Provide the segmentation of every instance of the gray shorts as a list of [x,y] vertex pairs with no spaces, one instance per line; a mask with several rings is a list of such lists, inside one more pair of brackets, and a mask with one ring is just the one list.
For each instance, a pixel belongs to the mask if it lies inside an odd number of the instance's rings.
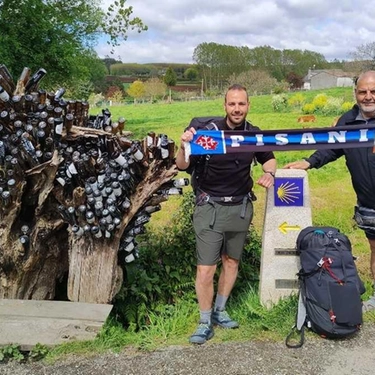
[[[214,202],[195,207],[193,218],[196,239],[197,261],[198,265],[216,265],[220,260],[223,253],[234,259],[240,260],[248,231],[253,215],[253,206],[251,201],[247,201],[245,217],[241,219],[242,204],[236,205],[223,205]],[[209,225],[213,223],[212,227]]]
[[359,228],[360,228],[364,231],[367,238],[373,240],[375,239],[375,210],[373,209],[361,206],[355,206],[354,219],[356,222]]

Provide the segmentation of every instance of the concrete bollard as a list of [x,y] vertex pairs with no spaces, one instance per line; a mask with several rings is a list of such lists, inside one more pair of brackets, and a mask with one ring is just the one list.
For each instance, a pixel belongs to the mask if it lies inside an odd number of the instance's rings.
[[299,259],[295,249],[297,236],[302,229],[312,224],[309,187],[308,182],[307,172],[302,170],[282,169],[278,169],[276,173],[275,184],[273,188],[268,189],[267,193],[263,232],[260,278],[260,283],[259,290],[261,303],[268,308],[277,303],[280,298],[286,297],[298,291],[298,280],[296,275],[300,268]]

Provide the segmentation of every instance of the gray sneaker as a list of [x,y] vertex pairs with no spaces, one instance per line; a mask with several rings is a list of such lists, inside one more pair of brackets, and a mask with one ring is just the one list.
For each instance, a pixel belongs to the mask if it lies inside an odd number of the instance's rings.
[[202,322],[200,321],[196,330],[190,337],[189,342],[193,344],[203,344],[214,336],[214,331],[212,325],[211,325],[206,322]]
[[218,325],[224,328],[230,328],[228,329],[238,328],[239,326],[238,322],[232,320],[226,311],[221,311],[217,310],[212,313],[212,323],[216,325]]

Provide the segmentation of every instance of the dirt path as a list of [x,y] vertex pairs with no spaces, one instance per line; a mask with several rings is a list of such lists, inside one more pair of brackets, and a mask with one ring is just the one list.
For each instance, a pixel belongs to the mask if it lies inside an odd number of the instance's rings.
[[299,349],[288,349],[283,342],[277,343],[251,341],[242,343],[232,343],[216,344],[212,342],[202,346],[170,347],[166,349],[148,353],[124,352],[120,354],[108,354],[91,357],[70,357],[53,365],[33,364],[21,365],[14,363],[0,365],[0,375],[134,375],[276,375],[373,375],[375,371],[375,324],[366,324],[359,335],[349,340],[335,341],[321,339],[317,337],[309,337],[303,347]]

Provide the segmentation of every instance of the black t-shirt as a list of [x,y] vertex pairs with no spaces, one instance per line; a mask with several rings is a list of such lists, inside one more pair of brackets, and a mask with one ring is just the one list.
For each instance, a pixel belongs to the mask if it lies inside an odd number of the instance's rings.
[[[253,180],[250,175],[251,165],[255,158],[261,165],[267,161],[274,158],[273,152],[240,152],[234,153],[218,155],[211,155],[206,169],[204,175],[199,177],[199,189],[214,197],[233,196],[238,196],[245,195],[250,192],[253,186]],[[231,131],[226,123],[226,119],[214,121],[220,130]],[[204,156],[191,156],[188,171],[192,171],[198,160]],[[245,122],[241,126],[237,127],[236,131],[245,129],[260,130],[259,128]]]

